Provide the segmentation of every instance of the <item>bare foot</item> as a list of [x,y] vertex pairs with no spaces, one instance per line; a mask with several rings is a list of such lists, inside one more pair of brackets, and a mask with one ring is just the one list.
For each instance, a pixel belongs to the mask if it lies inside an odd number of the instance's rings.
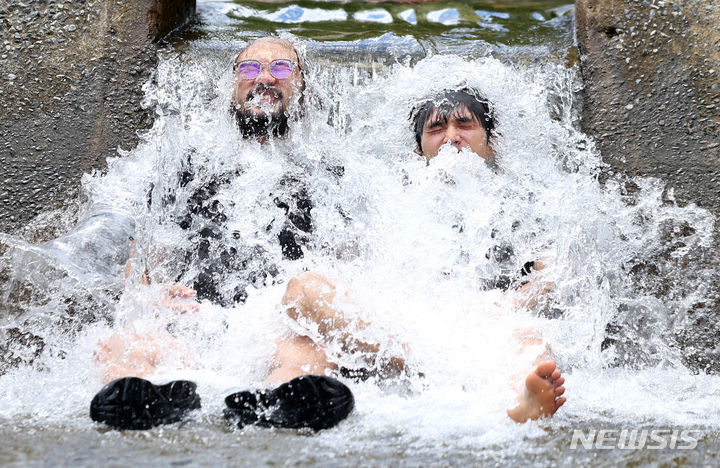
[[562,396],[565,390],[562,385],[565,380],[560,371],[556,366],[554,361],[544,361],[539,364],[534,371],[529,374],[525,380],[525,389],[517,396],[518,406],[507,411],[508,416],[516,422],[525,422],[529,419],[536,419],[546,416],[551,416],[565,403],[566,398]]

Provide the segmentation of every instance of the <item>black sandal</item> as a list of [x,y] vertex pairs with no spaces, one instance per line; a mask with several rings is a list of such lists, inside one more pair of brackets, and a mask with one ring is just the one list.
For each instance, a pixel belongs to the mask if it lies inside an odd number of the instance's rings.
[[90,407],[90,416],[93,421],[104,423],[115,429],[124,430],[142,430],[165,424],[170,424],[182,420],[189,411],[201,408],[200,397],[195,393],[196,384],[192,382],[183,380],[173,381],[167,384],[158,386],[144,379],[135,377],[126,377],[111,382],[101,389],[92,400]]
[[224,411],[224,416],[241,428],[247,425],[256,425],[264,427],[293,428],[293,429],[308,428],[317,431],[335,426],[349,415],[354,407],[354,398],[350,389],[339,381],[331,377],[316,375],[307,375],[298,377],[275,388],[261,391],[246,391],[235,393],[226,397],[225,402],[227,407]]

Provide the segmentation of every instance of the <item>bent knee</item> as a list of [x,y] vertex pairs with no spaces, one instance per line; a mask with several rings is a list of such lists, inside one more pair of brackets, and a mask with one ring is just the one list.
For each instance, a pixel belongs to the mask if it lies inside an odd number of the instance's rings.
[[306,336],[301,336],[280,342],[277,347],[275,354],[275,359],[280,362],[286,365],[302,365],[310,361],[325,360],[325,353],[312,339]]
[[292,305],[304,308],[310,308],[319,301],[324,300],[331,301],[334,294],[335,289],[331,282],[324,276],[318,273],[312,272],[305,272],[292,278],[288,283],[285,294],[282,301],[284,305]]

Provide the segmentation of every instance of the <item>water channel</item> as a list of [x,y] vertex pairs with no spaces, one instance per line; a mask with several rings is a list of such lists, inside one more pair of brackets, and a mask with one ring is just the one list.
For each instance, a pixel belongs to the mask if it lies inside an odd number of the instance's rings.
[[[45,244],[17,235],[0,234],[0,242],[8,247],[0,259],[4,281],[0,294],[8,306],[0,324],[4,340],[0,398],[0,465],[149,466],[487,466],[715,465],[718,461],[720,378],[687,368],[672,334],[684,325],[672,318],[703,299],[703,281],[710,276],[700,265],[689,275],[679,267],[711,245],[713,216],[701,208],[675,205],[662,180],[641,178],[628,182],[608,176],[592,140],[579,130],[577,93],[581,85],[575,58],[572,6],[565,1],[456,1],[420,4],[325,1],[199,1],[196,21],[162,50],[157,72],[145,88],[144,105],[155,110],[155,124],[138,147],[110,157],[107,171],[84,176],[81,197],[69,208],[40,216],[35,225],[54,225],[63,235]],[[292,327],[278,306],[288,277],[307,269],[327,273],[354,298],[350,311],[373,324],[360,332],[389,355],[405,348],[415,373],[401,380],[350,382],[356,397],[356,412],[336,428],[315,434],[255,428],[233,429],[221,419],[223,396],[238,389],[262,385],[275,342]],[[304,173],[312,183],[315,252],[298,263],[273,257],[281,279],[248,287],[246,303],[230,308],[202,302],[199,312],[178,317],[158,304],[162,285],[142,286],[138,278],[123,279],[130,235],[138,242],[138,255],[169,280],[178,276],[189,234],[170,221],[181,205],[148,200],[148,190],[188,198],[176,175],[189,157],[201,180],[231,173],[236,177],[214,196],[228,221],[227,241],[271,252],[277,232],[267,228],[279,210],[269,197],[289,170]],[[98,340],[125,323],[149,330],[168,324],[190,345],[190,356],[168,358],[156,380],[189,379],[197,382],[204,407],[183,423],[137,432],[115,432],[89,421],[88,401],[102,384],[93,356]],[[232,57],[250,40],[270,33],[297,39],[307,59],[308,109],[286,139],[263,146],[241,139],[229,114]],[[482,163],[475,154],[446,147],[428,166],[416,153],[408,117],[414,105],[441,89],[463,85],[479,88],[492,104],[498,121],[495,168]],[[518,425],[504,414],[514,400],[507,383],[528,356],[517,356],[510,345],[514,330],[538,329],[566,376],[568,403],[551,419]],[[478,286],[501,270],[493,259],[499,248],[519,260],[541,258],[548,264],[542,279],[552,290],[536,307],[518,307],[510,294]],[[572,443],[574,431],[662,430],[669,437],[660,449],[586,449]],[[640,272],[653,266],[663,271],[669,292],[663,297],[651,294]],[[690,429],[697,442],[689,450],[678,432]],[[351,246],[355,254],[338,260],[337,245]],[[354,366],[353,358],[333,349],[343,365]],[[667,263],[654,264],[661,251]]]

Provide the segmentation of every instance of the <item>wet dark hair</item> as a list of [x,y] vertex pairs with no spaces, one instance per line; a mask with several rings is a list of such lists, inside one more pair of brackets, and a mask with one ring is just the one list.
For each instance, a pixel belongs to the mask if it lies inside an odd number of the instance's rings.
[[491,112],[488,100],[477,90],[467,87],[454,90],[445,90],[439,94],[415,107],[411,114],[418,150],[422,151],[421,141],[424,127],[437,108],[437,119],[446,122],[450,119],[458,116],[465,108],[482,125],[489,140],[495,125],[495,118]]

